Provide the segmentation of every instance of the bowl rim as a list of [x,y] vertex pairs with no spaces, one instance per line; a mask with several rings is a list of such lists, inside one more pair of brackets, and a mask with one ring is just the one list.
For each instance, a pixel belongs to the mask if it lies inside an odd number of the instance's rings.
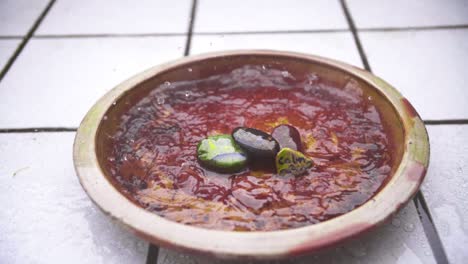
[[[234,50],[208,53],[182,58],[153,67],[134,76],[118,85],[98,100],[85,116],[76,133],[73,150],[74,165],[81,185],[91,199],[105,213],[137,235],[151,242],[163,246],[198,253],[203,253],[223,258],[243,257],[264,259],[299,255],[324,249],[365,232],[384,222],[410,200],[417,192],[425,176],[429,161],[429,144],[427,132],[421,119],[409,102],[393,87],[378,77],[364,70],[342,62],[318,56],[286,51],[264,50]],[[182,224],[163,218],[140,207],[129,200],[115,188],[102,171],[97,157],[95,144],[98,130],[105,114],[112,104],[132,88],[156,75],[171,69],[203,60],[234,56],[263,56],[284,57],[309,61],[335,68],[367,83],[384,96],[391,104],[399,116],[404,130],[404,151],[400,164],[392,177],[387,183],[373,198],[352,211],[332,219],[316,224],[293,229],[270,231],[238,232],[206,229]]]

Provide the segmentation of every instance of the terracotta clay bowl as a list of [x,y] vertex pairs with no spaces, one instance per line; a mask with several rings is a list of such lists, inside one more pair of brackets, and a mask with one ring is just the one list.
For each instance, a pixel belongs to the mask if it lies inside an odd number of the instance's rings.
[[[178,60],[154,67],[133,77],[122,83],[109,92],[94,105],[83,120],[77,132],[74,147],[74,163],[81,185],[93,201],[108,215],[140,237],[152,243],[174,249],[211,255],[222,258],[251,258],[262,259],[284,257],[316,252],[336,245],[352,237],[358,236],[372,229],[386,221],[413,197],[418,190],[426,173],[429,156],[428,136],[423,123],[414,108],[399,92],[386,82],[366,71],[344,63],[333,60],[311,55],[288,52],[261,50],[248,50],[213,53],[183,58]],[[184,225],[165,219],[138,206],[126,198],[110,181],[108,170],[104,165],[106,149],[106,132],[115,130],[118,124],[119,117],[135,103],[146,95],[153,89],[166,81],[192,80],[202,78],[247,64],[262,65],[280,64],[290,71],[312,71],[324,78],[339,84],[344,84],[351,79],[355,80],[375,101],[390,129],[390,133],[396,143],[393,154],[397,161],[390,179],[372,199],[350,212],[327,221],[299,228],[278,231],[258,232],[239,232],[212,230]],[[105,115],[107,122],[102,122]],[[189,75],[187,68],[192,69]]]

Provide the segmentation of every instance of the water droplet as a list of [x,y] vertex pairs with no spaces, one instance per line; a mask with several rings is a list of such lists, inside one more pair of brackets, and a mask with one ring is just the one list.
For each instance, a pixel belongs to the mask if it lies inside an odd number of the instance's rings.
[[192,68],[188,68],[188,72],[192,72],[194,70]]
[[38,132],[39,130],[38,129],[34,129],[34,132]]
[[414,224],[410,223],[406,223],[403,228],[406,232],[412,232],[415,228]]
[[115,100],[112,104],[112,105],[116,105],[117,103]]
[[181,165],[182,168],[185,169],[183,168],[188,168],[190,166],[190,162],[183,162]]
[[137,110],[140,111],[141,111],[141,107],[138,107]]
[[364,257],[367,253],[367,249],[364,243],[360,241],[352,241],[352,242],[345,246],[344,249],[353,256],[356,257]]
[[185,92],[185,96],[187,99],[190,95],[190,94],[187,90],[187,92]]
[[103,116],[103,120],[107,120],[109,118],[106,116],[107,115]]
[[157,97],[157,104],[159,105],[164,104],[165,100],[165,98],[163,97]]
[[392,221],[392,225],[395,227],[400,227],[401,225],[401,220],[398,218],[394,218]]
[[266,69],[265,65],[260,66],[262,67],[262,70],[266,70]]
[[371,96],[367,96],[369,97],[367,98],[369,101],[373,99],[372,98]]
[[281,73],[284,78],[289,77],[289,72],[285,71],[282,71]]

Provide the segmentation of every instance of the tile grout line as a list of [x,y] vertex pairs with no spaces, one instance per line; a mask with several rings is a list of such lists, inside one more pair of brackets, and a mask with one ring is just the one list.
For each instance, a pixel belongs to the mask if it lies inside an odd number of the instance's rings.
[[438,30],[459,29],[468,29],[468,25],[440,25],[436,26],[419,26],[397,27],[388,27],[366,28],[361,28],[357,29],[357,31],[362,32],[390,32],[411,31],[421,31]]
[[418,191],[413,200],[416,207],[417,212],[425,233],[427,237],[435,259],[438,264],[448,264],[449,262],[442,243],[441,242],[440,237],[434,224],[433,220],[426,202],[424,197],[421,191]]
[[425,125],[463,125],[468,124],[468,119],[448,119],[446,120],[425,120],[423,121]]
[[15,35],[2,35],[4,36],[0,36],[0,40],[18,40],[23,39],[23,36]]
[[2,70],[0,73],[0,82],[2,81],[13,64],[16,59],[22,51],[41,23],[55,2],[55,0],[50,0],[50,1],[45,8],[41,13],[35,22],[21,42]]
[[[76,132],[78,128],[74,127],[30,127],[28,128],[0,128],[0,134],[9,133],[37,133],[58,132]],[[425,125],[433,126],[434,125],[468,125],[468,119],[455,119],[451,120],[428,120],[424,121]]]
[[156,264],[158,263],[159,253],[159,247],[150,243],[149,242],[148,252],[146,260],[146,264]]
[[13,133],[38,133],[57,132],[76,132],[78,128],[66,127],[37,127],[35,128],[0,128],[0,134]]
[[[193,31],[194,21],[196,16],[197,0],[192,0],[192,4],[190,14],[188,29],[187,34],[187,38],[184,52],[184,56],[188,56],[190,52],[190,49]],[[159,253],[160,247],[151,243],[149,243],[147,256],[146,260],[146,264],[157,264],[159,259]]]
[[192,0],[192,4],[190,16],[189,25],[188,29],[187,36],[186,44],[184,52],[184,56],[188,56],[190,52],[191,46],[192,37],[193,33],[194,22],[196,17],[197,1],[198,0]]
[[[153,32],[155,33],[113,33],[109,34],[105,33],[91,34],[40,34],[31,36],[32,39],[51,39],[96,38],[121,38],[144,37],[161,37],[182,36],[186,36],[188,33],[179,33],[175,32],[159,33]],[[237,31],[215,32],[192,32],[192,35],[208,36],[215,35],[244,35],[267,34],[282,34],[331,33],[338,33],[351,32],[351,29],[313,29],[309,30],[283,30],[261,31]],[[432,26],[410,27],[366,28],[354,29],[358,32],[394,32],[417,31],[444,30],[442,29],[468,29],[468,25],[448,25],[444,26]],[[0,40],[5,39],[23,39],[23,36],[9,35],[0,36]]]
[[[413,202],[415,203],[418,214],[423,227],[424,232],[431,248],[434,258],[437,263],[448,263],[447,255],[446,254],[436,228],[432,221],[432,217],[428,208],[421,190],[418,190],[417,195],[413,198]],[[354,21],[345,1],[347,0],[340,0],[342,7],[351,30],[361,58],[366,70],[372,73],[369,63],[358,35]],[[432,122],[434,124],[438,123],[440,124],[443,122]],[[425,122],[425,124],[432,123],[430,122]]]
[[371,71],[371,69],[366,55],[363,48],[356,29],[354,21],[349,10],[345,1],[346,0],[340,0],[341,5],[344,14],[348,23],[349,29],[350,29],[353,36],[354,41],[357,48],[362,61],[363,65],[366,70]]
[[64,39],[85,38],[127,38],[150,37],[164,37],[181,36],[185,36],[187,33],[100,33],[98,34],[45,34],[35,35],[31,37],[34,39]]

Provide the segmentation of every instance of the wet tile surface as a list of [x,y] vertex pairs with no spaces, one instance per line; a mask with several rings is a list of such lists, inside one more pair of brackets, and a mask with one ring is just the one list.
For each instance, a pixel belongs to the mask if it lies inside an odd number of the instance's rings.
[[73,0],[61,0],[56,2],[51,10],[41,25],[36,34],[68,35],[79,34],[123,34],[146,33],[182,33],[186,32],[188,28],[191,6],[191,0],[166,1],[162,0],[141,0],[136,2],[124,0],[106,0],[102,1],[84,0],[77,1]]
[[468,124],[466,125],[434,126],[428,126],[428,130],[431,144],[431,160],[427,176],[423,185],[422,189],[435,224],[449,259],[451,263],[466,263],[468,255],[468,210]]
[[[0,247],[0,263],[133,263],[146,263],[147,243],[135,237],[112,222],[97,209],[82,190],[74,173],[71,154],[74,133],[5,133],[4,128],[76,127],[95,101],[118,83],[147,68],[183,56],[193,0],[167,1],[159,0],[127,1],[57,0],[8,72],[0,83],[0,135]],[[460,119],[467,124],[428,126],[431,143],[431,164],[422,190],[450,263],[466,263],[468,243],[467,186],[468,101],[468,64],[468,1],[345,0],[359,33],[363,47],[373,71],[391,83],[407,97],[425,120]],[[362,63],[339,0],[250,1],[214,0],[198,0],[190,54],[231,49],[275,49],[309,53],[341,60],[362,67]],[[436,263],[412,201],[393,220],[369,234],[328,252],[318,255],[265,263]],[[0,68],[2,68],[48,4],[49,0],[2,0],[0,4]],[[157,263],[257,263],[253,262],[225,262],[161,249]],[[403,30],[418,27],[463,27],[463,29],[445,29]],[[159,37],[142,37],[148,34],[167,34]],[[169,32],[181,36],[167,36]]]
[[0,262],[5,263],[80,263],[144,263],[147,251],[147,243],[135,237],[115,224],[98,209],[92,203],[81,187],[74,171],[72,161],[72,145],[75,133],[28,133],[26,134],[0,134],[0,155],[2,159],[0,166],[0,231],[0,246]]
[[4,35],[13,36],[22,36],[26,35],[48,3],[48,0],[36,0],[32,1],[28,0],[2,0],[0,3],[0,36]]
[[15,51],[21,40],[17,39],[2,39],[4,40],[0,40],[0,71],[1,71],[11,57]]
[[449,0],[445,1],[435,0],[416,1],[396,0],[387,1],[383,0],[348,0],[347,2],[355,22],[358,28],[384,28],[407,27],[436,26],[459,25],[464,25],[468,24],[468,1],[464,0]]
[[362,63],[351,34],[347,32],[341,33],[291,34],[276,34],[234,35],[212,35],[208,36],[198,35],[193,35],[191,50],[191,54],[215,51],[238,49],[266,49],[285,50],[305,53],[328,57],[344,61],[357,66],[362,67]]
[[468,118],[468,90],[465,86],[468,82],[468,36],[468,29],[454,29],[450,30],[411,31],[395,32],[361,32],[360,36],[371,67],[374,73],[386,80],[406,96],[423,118],[427,120],[456,119]]
[[185,37],[146,37],[142,38],[40,39],[34,39],[29,42],[5,78],[0,84],[0,112],[9,112],[10,115],[0,115],[0,128],[43,127],[77,127],[88,110],[99,98],[116,85],[135,74],[148,68],[178,57],[182,56],[185,43]]
[[332,29],[347,29],[348,27],[343,11],[338,0],[317,0],[313,1],[303,0],[294,0],[290,1],[276,0],[268,0],[250,1],[246,0],[234,1],[200,0],[198,4],[194,32],[235,32],[258,31],[299,30]]
[[[359,239],[355,239],[342,246],[325,253],[313,256],[308,256],[278,261],[259,262],[265,264],[295,264],[318,263],[399,263],[403,264],[408,263],[436,263],[420,222],[414,205],[411,201],[392,221]],[[158,264],[177,264],[187,263],[192,264],[211,263],[215,264],[228,263],[234,264],[247,263],[260,263],[253,261],[249,262],[241,261],[224,261],[178,253],[171,250],[161,249]]]

